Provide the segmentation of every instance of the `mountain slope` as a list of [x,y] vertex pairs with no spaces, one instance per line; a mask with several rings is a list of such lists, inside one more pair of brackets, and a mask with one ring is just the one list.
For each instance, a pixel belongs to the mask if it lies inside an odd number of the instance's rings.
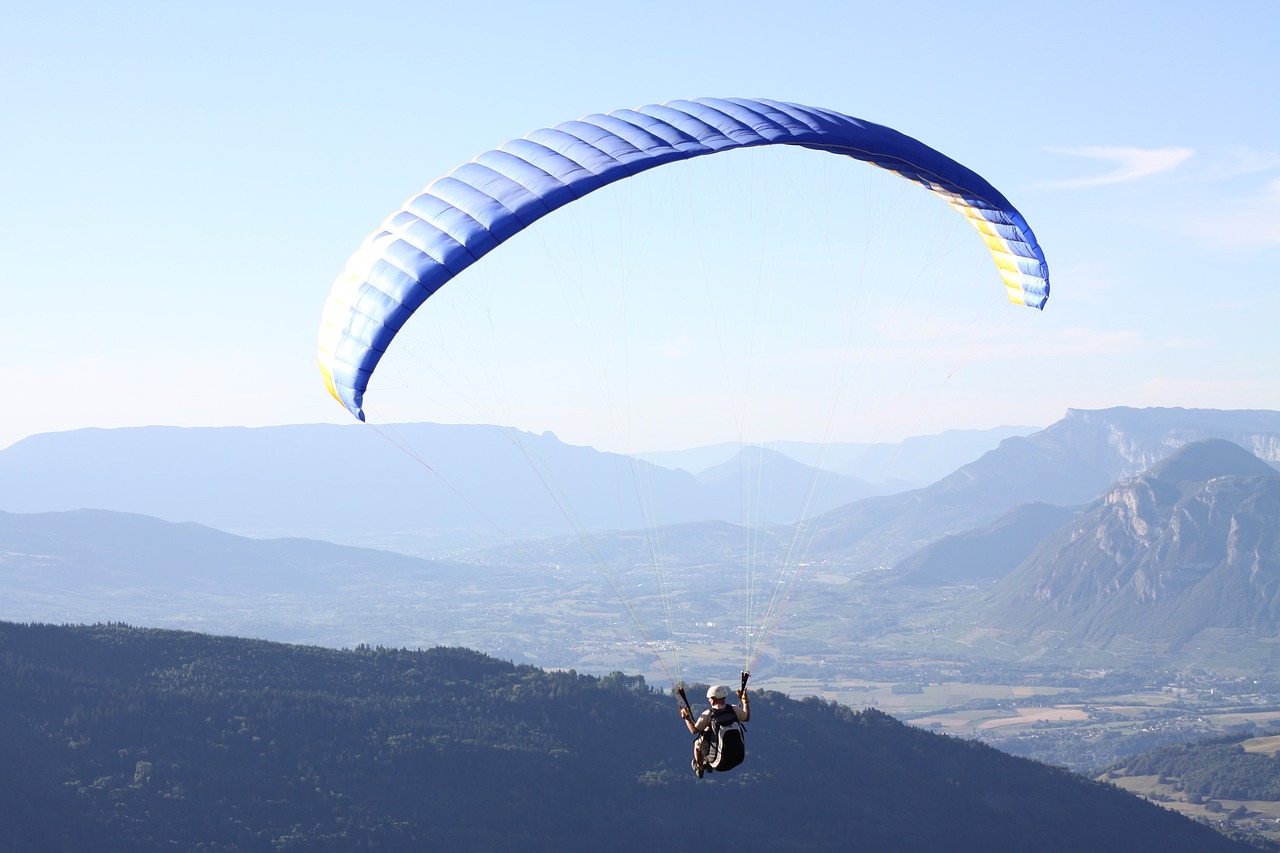
[[894,567],[902,583],[918,586],[997,579],[1014,570],[1045,538],[1071,520],[1077,510],[1041,503],[1019,505],[992,524],[976,530],[946,536],[904,559]]
[[963,533],[990,523],[1016,505],[1035,502],[1072,506],[1089,503],[1119,478],[1134,476],[1190,442],[1211,438],[1226,439],[1273,463],[1280,463],[1280,412],[1117,408],[1097,411],[1070,410],[1063,420],[1031,436],[1008,438],[995,449],[927,488],[883,498],[869,498],[824,514],[810,522],[816,532],[811,552],[835,555],[863,567],[892,564],[945,535]]
[[1280,474],[1232,442],[1212,440],[1190,444],[1145,474],[1116,484],[1073,523],[1050,537],[1019,568],[998,585],[984,623],[1021,636],[1054,634],[1060,644],[1087,643],[1104,647],[1120,638],[1153,642],[1175,651],[1204,631],[1231,631],[1258,638],[1280,637]]
[[0,849],[139,851],[170,849],[449,850],[703,850],[737,835],[761,850],[985,851],[1226,853],[1249,848],[1110,786],[966,741],[925,733],[880,714],[767,693],[753,697],[747,763],[730,774],[697,781],[688,768],[689,743],[671,698],[620,674],[600,679],[514,666],[459,649],[337,651],[115,626],[62,627],[0,624],[0,757],[0,794],[7,804]]
[[386,631],[375,638],[448,637],[451,614],[445,605],[425,613],[418,601],[457,601],[461,590],[481,576],[512,596],[528,590],[534,579],[503,571],[303,539],[248,539],[192,523],[174,523],[139,515],[92,510],[19,515],[0,512],[0,618],[39,621],[132,621],[167,627],[203,629],[293,641],[338,645],[370,637],[374,625]]
[[297,538],[249,539],[193,523],[171,523],[143,515],[93,510],[78,510],[65,513],[14,514],[0,512],[0,567],[12,571],[20,556],[45,558],[32,561],[42,569],[28,573],[27,581],[57,582],[69,586],[79,583],[148,583],[173,591],[194,585],[253,585],[256,592],[301,592],[340,576],[366,572],[372,567],[385,576],[439,572],[441,565],[398,554]]

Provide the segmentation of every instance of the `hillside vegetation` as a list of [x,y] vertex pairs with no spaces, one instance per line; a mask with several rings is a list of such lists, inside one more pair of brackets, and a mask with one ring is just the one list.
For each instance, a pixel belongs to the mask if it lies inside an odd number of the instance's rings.
[[1125,775],[1178,777],[1182,790],[1204,797],[1250,800],[1280,801],[1280,760],[1276,756],[1247,751],[1242,744],[1243,737],[1211,739],[1198,743],[1172,745],[1127,758],[1106,769],[1110,772],[1119,772]]
[[1104,769],[1103,777],[1125,788],[1190,817],[1238,831],[1257,833],[1259,844],[1280,841],[1280,760],[1277,754],[1280,736],[1251,737],[1235,735],[1157,748],[1116,762]]
[[111,625],[68,627],[0,624],[0,791],[7,815],[0,824],[0,850],[475,850],[698,849],[746,838],[759,850],[992,851],[1232,851],[1248,847],[1105,784],[965,741],[912,729],[881,713],[766,692],[754,698],[747,764],[730,774],[698,781],[688,768],[689,744],[671,696],[623,674],[599,678],[513,665],[455,647],[416,651],[364,647],[342,651]]

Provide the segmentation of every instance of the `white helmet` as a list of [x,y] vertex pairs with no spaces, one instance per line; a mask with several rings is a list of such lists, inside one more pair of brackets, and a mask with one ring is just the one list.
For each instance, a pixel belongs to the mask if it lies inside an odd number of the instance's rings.
[[707,692],[707,697],[709,700],[714,699],[726,699],[729,694],[729,688],[724,685],[716,685],[709,688]]

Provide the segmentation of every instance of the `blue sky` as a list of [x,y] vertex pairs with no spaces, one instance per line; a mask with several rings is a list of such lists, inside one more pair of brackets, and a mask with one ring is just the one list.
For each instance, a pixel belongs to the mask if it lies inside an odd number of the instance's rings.
[[[202,426],[345,422],[350,418],[323,390],[315,360],[316,330],[328,286],[363,236],[417,189],[480,152],[531,130],[592,112],[695,96],[768,97],[826,107],[897,128],[973,167],[1004,192],[1031,222],[1049,259],[1054,291],[1043,315],[999,321],[998,358],[961,350],[949,357],[969,378],[950,393],[898,397],[898,384],[880,386],[859,404],[880,410],[873,430],[841,415],[826,438],[867,440],[1002,424],[1048,425],[1069,409],[1122,405],[1280,409],[1280,115],[1275,94],[1280,5],[1270,2],[1009,4],[706,3],[638,6],[582,3],[498,4],[384,3],[124,3],[67,3],[9,9],[1,32],[0,285],[0,381],[6,389],[0,447],[41,431],[151,424]],[[566,391],[579,381],[541,363],[544,345],[519,341],[519,394],[477,415],[427,401],[387,407],[385,420],[501,418],[578,443],[619,448],[613,432]],[[701,419],[686,395],[683,407],[625,443],[627,450],[669,449],[737,437]],[[554,305],[533,301],[520,310],[526,326],[553,340]],[[805,430],[762,420],[753,437],[813,439]],[[668,352],[689,340],[670,329]]]

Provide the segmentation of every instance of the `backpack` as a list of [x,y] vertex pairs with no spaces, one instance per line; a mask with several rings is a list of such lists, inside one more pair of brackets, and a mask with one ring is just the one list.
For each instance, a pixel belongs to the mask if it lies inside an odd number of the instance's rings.
[[725,709],[713,710],[711,716],[711,725],[709,731],[715,738],[714,743],[708,743],[707,757],[709,769],[716,771],[727,771],[741,764],[745,757],[745,727],[738,719],[734,707],[726,705]]

